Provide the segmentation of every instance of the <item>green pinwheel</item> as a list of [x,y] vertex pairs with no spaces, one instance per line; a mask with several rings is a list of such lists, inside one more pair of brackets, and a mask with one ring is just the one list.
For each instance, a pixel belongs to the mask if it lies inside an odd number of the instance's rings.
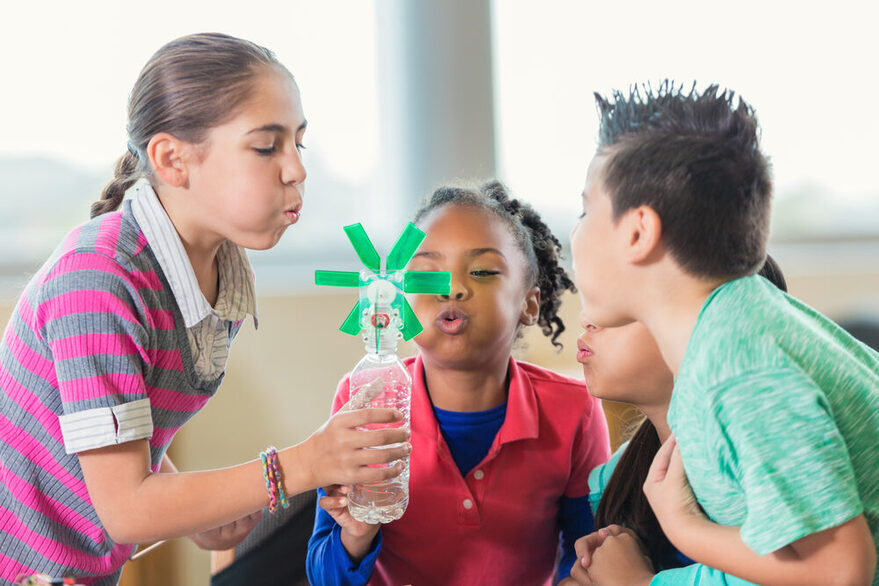
[[341,332],[356,336],[363,330],[373,329],[377,346],[383,330],[389,330],[385,335],[398,331],[407,342],[423,330],[412,308],[403,294],[450,294],[450,272],[403,270],[425,238],[425,234],[410,222],[387,255],[385,267],[381,268],[381,259],[361,224],[348,225],[344,229],[358,256],[367,269],[358,272],[315,270],[315,285],[359,288],[359,300],[340,327]]

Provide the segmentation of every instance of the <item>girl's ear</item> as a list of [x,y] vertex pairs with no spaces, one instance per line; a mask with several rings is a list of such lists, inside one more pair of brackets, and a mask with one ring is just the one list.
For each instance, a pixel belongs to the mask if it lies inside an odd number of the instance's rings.
[[662,224],[660,218],[654,209],[646,205],[642,205],[626,212],[620,222],[625,229],[625,255],[630,264],[639,264],[650,259],[661,247]]
[[192,145],[181,140],[168,133],[157,133],[150,140],[147,146],[147,154],[156,176],[161,181],[173,187],[188,187],[188,175],[187,158],[192,149]]
[[526,296],[524,300],[523,307],[519,322],[520,324],[528,326],[533,325],[537,322],[539,316],[540,300],[540,291],[539,287],[535,286],[526,292]]

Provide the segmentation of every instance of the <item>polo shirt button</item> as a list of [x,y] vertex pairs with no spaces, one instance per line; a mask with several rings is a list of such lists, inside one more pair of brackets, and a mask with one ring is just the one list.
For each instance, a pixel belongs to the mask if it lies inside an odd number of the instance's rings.
[[468,510],[470,510],[473,506],[473,502],[469,499],[464,499],[463,503],[462,503],[464,508]]
[[482,470],[478,469],[474,472],[474,477],[476,480],[480,480],[484,477],[484,473]]

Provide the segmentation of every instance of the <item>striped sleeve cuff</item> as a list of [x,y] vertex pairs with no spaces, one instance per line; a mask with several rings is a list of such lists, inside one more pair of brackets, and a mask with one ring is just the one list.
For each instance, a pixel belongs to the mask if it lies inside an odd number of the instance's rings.
[[139,400],[110,407],[96,408],[60,416],[59,420],[66,453],[72,454],[87,450],[143,439],[152,438],[153,426],[149,398]]

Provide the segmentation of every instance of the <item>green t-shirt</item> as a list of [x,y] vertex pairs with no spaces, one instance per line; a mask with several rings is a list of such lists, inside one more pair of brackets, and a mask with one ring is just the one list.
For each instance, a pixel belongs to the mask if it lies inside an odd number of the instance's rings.
[[709,517],[717,523],[740,527],[743,541],[759,555],[765,555],[807,535],[837,526],[864,512],[875,542],[879,542],[879,355],[813,309],[782,292],[760,276],[751,276],[728,282],[717,288],[703,305],[680,368],[668,414],[669,425],[678,440],[690,484]]

